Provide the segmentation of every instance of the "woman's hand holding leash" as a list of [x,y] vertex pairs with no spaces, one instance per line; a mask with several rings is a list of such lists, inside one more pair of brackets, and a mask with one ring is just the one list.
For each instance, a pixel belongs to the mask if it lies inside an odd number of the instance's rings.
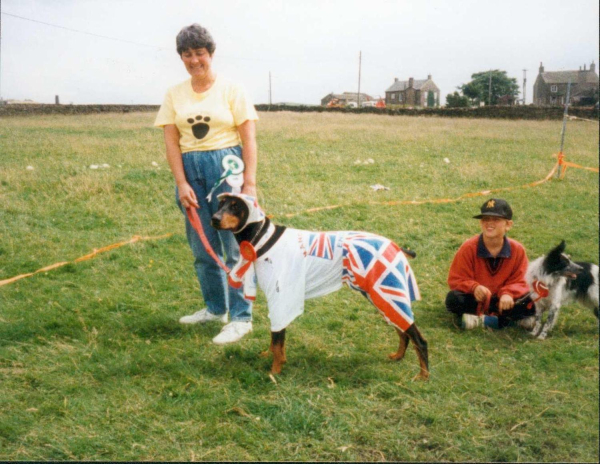
[[245,183],[242,188],[242,189],[241,193],[244,194],[257,198],[256,187],[255,185],[248,185]]
[[179,194],[179,198],[181,203],[184,208],[188,208],[192,207],[198,209],[199,205],[197,201],[197,198],[191,186],[186,181],[186,183],[178,187]]

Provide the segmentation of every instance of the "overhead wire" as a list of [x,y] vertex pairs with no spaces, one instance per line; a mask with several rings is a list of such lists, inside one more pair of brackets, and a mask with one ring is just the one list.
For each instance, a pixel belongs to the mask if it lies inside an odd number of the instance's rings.
[[[154,48],[163,51],[172,51],[172,49],[150,44],[123,39],[72,28],[30,18],[2,11],[1,14],[22,20],[40,24],[73,32],[110,40],[146,47]],[[284,58],[267,58],[247,57],[223,55],[219,54],[220,59],[228,59],[244,61],[273,62],[277,62],[303,59],[305,56],[291,56],[289,55]],[[325,59],[311,60],[307,62],[318,64],[340,62],[348,63],[348,60],[339,58],[335,59]]]
[[106,39],[127,43],[140,46],[156,48],[160,50],[167,50],[166,48],[148,44],[137,42],[127,40],[103,35],[80,30],[67,27],[42,21],[37,20],[9,13],[3,11],[1,14],[19,19],[49,26],[66,30],[73,32],[84,34]]

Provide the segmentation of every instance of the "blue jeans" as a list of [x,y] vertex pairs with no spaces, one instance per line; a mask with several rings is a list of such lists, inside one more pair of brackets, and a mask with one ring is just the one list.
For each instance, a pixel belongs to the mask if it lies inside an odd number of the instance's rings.
[[[225,155],[232,154],[241,158],[241,148],[238,146],[229,148],[211,151],[199,151],[186,153],[182,155],[184,169],[187,181],[195,192],[200,207],[197,211],[205,234],[211,246],[219,258],[231,268],[237,263],[239,256],[239,248],[232,233],[228,231],[218,231],[210,225],[211,216],[217,212],[219,202],[217,197],[220,193],[233,191],[225,181],[214,191],[210,203],[206,197],[223,173],[222,160]],[[230,321],[252,321],[252,304],[243,297],[243,288],[235,289],[228,285],[226,274],[206,251],[197,233],[192,227],[182,206],[179,199],[178,189],[176,188],[176,201],[185,218],[186,232],[187,238],[194,257],[194,265],[204,300],[210,314],[221,315],[229,311]]]

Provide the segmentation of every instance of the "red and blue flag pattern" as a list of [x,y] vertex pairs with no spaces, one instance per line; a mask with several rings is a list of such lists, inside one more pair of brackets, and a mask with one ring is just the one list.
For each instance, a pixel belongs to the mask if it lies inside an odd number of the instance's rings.
[[314,257],[332,260],[334,256],[334,253],[337,236],[335,233],[319,232],[321,233],[311,233],[309,237],[308,246],[308,255]]
[[350,287],[363,293],[377,308],[382,314],[386,321],[404,332],[415,322],[411,307],[411,301],[420,300],[420,295],[414,275],[405,256],[399,247],[390,240],[380,236],[364,233],[351,233],[343,240],[343,265],[342,280]]

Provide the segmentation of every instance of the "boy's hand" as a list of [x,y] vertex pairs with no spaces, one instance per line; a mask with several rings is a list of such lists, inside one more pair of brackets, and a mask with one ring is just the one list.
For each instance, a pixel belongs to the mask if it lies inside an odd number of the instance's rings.
[[475,288],[474,293],[474,295],[475,299],[479,302],[484,302],[488,295],[491,296],[491,291],[486,287],[482,285],[480,285]]
[[511,295],[506,294],[504,294],[499,298],[498,308],[501,314],[503,310],[509,310],[513,308],[515,303],[514,304],[514,300]]

